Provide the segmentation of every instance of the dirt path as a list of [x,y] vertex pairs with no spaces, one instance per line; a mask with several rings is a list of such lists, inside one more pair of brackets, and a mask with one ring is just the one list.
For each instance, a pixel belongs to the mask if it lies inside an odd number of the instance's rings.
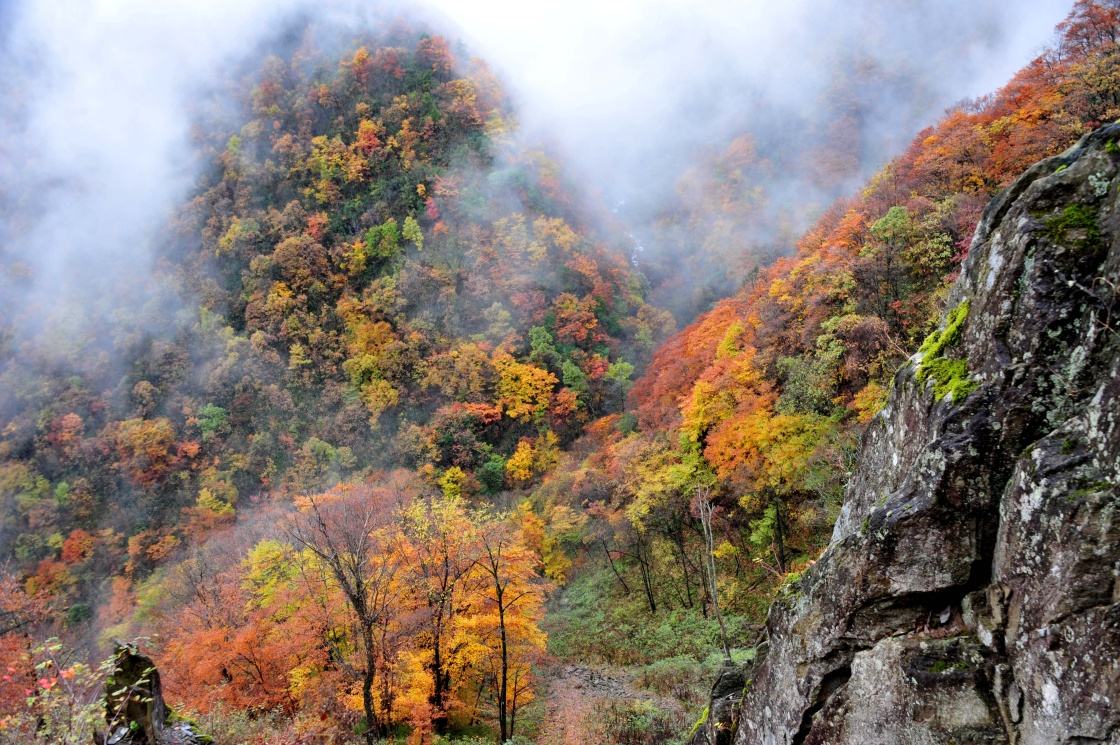
[[548,704],[546,716],[537,743],[553,745],[586,745],[590,740],[588,729],[596,709],[611,701],[635,697],[623,681],[599,670],[579,665],[562,663],[552,669],[548,684],[547,698]]
[[612,702],[641,699],[657,700],[653,694],[638,690],[632,685],[625,670],[593,667],[560,662],[549,670],[546,698],[548,702],[545,718],[537,739],[538,745],[610,745],[597,742],[594,726],[602,719],[602,710]]

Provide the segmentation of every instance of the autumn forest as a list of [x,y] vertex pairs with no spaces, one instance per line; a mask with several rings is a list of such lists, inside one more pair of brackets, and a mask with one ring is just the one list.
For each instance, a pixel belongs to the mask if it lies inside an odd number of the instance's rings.
[[[1025,169],[1120,115],[1120,2],[1079,0],[998,89],[941,100],[917,83],[916,73],[856,48],[838,49],[824,92],[802,103],[814,113],[775,128],[734,120],[727,136],[695,152],[636,223],[555,144],[530,132],[508,73],[450,30],[405,13],[341,31],[311,11],[226,68],[211,103],[189,109],[190,183],[145,231],[144,280],[119,293],[92,279],[89,296],[50,291],[51,266],[20,248],[53,198],[0,167],[0,743],[156,742],[112,699],[119,643],[151,659],[167,706],[170,742],[277,743],[649,744],[691,742],[721,667],[757,655],[770,602],[792,592],[829,543],[864,430],[884,406],[897,368],[932,343],[984,206]],[[960,360],[942,358],[925,370],[934,399],[960,400],[973,390]],[[880,146],[884,95],[919,112]],[[977,26],[975,38],[938,40],[949,50],[976,47],[992,29]],[[127,169],[143,173],[145,137],[137,136]],[[12,119],[36,93],[16,87]],[[98,260],[75,261],[93,277]],[[77,125],[68,137],[99,137]]]

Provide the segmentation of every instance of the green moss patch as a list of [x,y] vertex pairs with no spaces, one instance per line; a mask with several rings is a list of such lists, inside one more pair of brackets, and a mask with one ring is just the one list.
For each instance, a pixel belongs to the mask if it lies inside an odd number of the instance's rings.
[[944,327],[933,332],[924,341],[919,350],[922,357],[916,371],[917,381],[924,382],[932,377],[934,383],[934,395],[939,400],[951,396],[954,401],[959,401],[975,390],[978,384],[968,376],[967,363],[964,359],[945,357],[944,351],[959,339],[962,327],[968,316],[970,303],[966,300],[948,313]]
[[689,739],[694,738],[697,732],[707,723],[710,712],[710,707],[706,706],[701,713],[700,717],[698,719],[693,725],[688,735]]
[[1101,245],[1101,235],[1096,212],[1093,208],[1084,204],[1071,204],[1057,214],[1046,218],[1043,222],[1047,238],[1053,243],[1082,250],[1094,250]]
[[959,660],[953,661],[938,659],[930,666],[930,671],[934,673],[940,673],[969,670],[970,666],[967,661]]
[[939,357],[944,349],[959,339],[961,329],[968,316],[970,304],[965,300],[948,313],[944,327],[933,332],[924,340],[919,350],[923,357],[923,361]]
[[948,358],[938,358],[922,364],[918,372],[918,379],[922,382],[929,378],[934,379],[934,393],[937,398],[942,399],[951,396],[954,401],[961,400],[977,388],[977,383],[968,377],[967,363],[964,359]]

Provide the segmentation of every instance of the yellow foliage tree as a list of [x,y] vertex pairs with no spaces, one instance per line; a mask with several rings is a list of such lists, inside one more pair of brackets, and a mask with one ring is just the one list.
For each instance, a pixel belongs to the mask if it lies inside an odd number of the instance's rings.
[[525,484],[533,478],[534,457],[534,451],[532,443],[527,439],[521,439],[514,452],[506,462],[505,468],[508,480],[515,484]]
[[500,743],[515,736],[517,712],[532,699],[532,662],[544,651],[547,637],[540,627],[547,586],[535,570],[540,559],[526,544],[521,530],[506,515],[487,519],[480,527],[479,542],[481,550],[475,568],[480,578],[480,602],[476,612],[463,620],[464,627],[473,631],[472,653],[478,661],[477,672],[482,672],[494,682]]
[[540,418],[547,410],[553,390],[559,381],[551,372],[530,364],[518,362],[507,352],[499,352],[494,355],[493,364],[498,374],[497,390],[498,404],[509,418],[519,421],[529,421]]

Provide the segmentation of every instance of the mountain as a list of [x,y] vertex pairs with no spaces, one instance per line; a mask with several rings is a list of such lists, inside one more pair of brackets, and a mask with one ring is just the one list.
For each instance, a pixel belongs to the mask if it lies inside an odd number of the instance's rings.
[[[333,55],[334,37],[316,26],[279,44],[258,70],[232,81],[240,106],[198,130],[198,146],[211,162],[193,196],[164,232],[150,294],[142,309],[117,308],[113,327],[73,325],[60,353],[49,334],[26,334],[21,316],[6,318],[0,377],[0,544],[13,579],[5,587],[13,672],[25,666],[21,629],[32,623],[90,647],[156,631],[159,663],[183,657],[163,675],[174,704],[194,712],[276,710],[295,732],[314,721],[382,736],[403,721],[422,722],[440,732],[469,726],[491,702],[492,663],[509,671],[512,700],[504,729],[530,697],[527,661],[544,644],[534,597],[544,592],[541,539],[522,536],[525,510],[509,510],[590,420],[621,408],[633,371],[672,326],[672,317],[644,302],[644,280],[627,261],[627,243],[575,205],[555,163],[515,142],[501,88],[482,63],[456,59],[445,39],[399,25],[381,35],[350,41],[342,58]],[[377,632],[401,637],[400,659],[383,638],[359,651],[344,627],[348,599],[367,612],[365,574],[347,594],[327,558],[290,546],[297,503],[336,513],[327,545],[350,526],[348,514],[378,496],[378,521],[394,519],[392,567],[378,570],[407,604],[377,610]],[[424,542],[454,527],[456,576],[436,578]],[[319,578],[303,597],[251,590],[261,576]],[[501,605],[509,570],[524,573],[516,613]],[[499,594],[501,649],[486,617],[491,590]],[[479,551],[496,550],[488,586]],[[520,626],[514,651],[505,642],[513,618]],[[368,674],[357,705],[348,687]],[[329,619],[312,617],[325,592]],[[9,677],[10,702],[26,698]]]
[[[442,476],[454,468],[467,493],[496,493],[506,486],[508,459],[516,450],[546,460],[591,418],[620,407],[634,365],[643,363],[671,320],[643,301],[641,278],[568,202],[553,165],[543,156],[506,145],[506,111],[495,82],[482,67],[462,78],[446,41],[405,31],[330,63],[310,35],[284,58],[271,56],[243,92],[244,122],[205,141],[214,162],[199,190],[168,231],[156,284],[179,316],[152,330],[121,325],[108,349],[81,336],[68,341],[89,354],[63,361],[12,326],[4,352],[0,404],[4,422],[0,480],[4,485],[0,540],[14,561],[81,616],[105,590],[90,581],[126,558],[125,576],[142,576],[178,545],[231,522],[257,495],[307,492],[379,468],[401,465]],[[510,482],[529,481],[535,467],[529,464]]]
[[[622,214],[596,203],[593,185],[572,182],[558,155],[529,143],[495,73],[460,46],[402,20],[373,35],[311,22],[274,37],[251,69],[229,69],[230,108],[199,101],[193,143],[205,167],[159,236],[150,284],[84,304],[46,288],[0,323],[0,740],[85,743],[108,732],[122,742],[162,730],[229,743],[382,742],[620,743],[1075,742],[1115,740],[1116,536],[1111,521],[1117,483],[1114,203],[1120,109],[1120,2],[1079,0],[1050,45],[995,94],[954,106],[854,193],[849,182],[882,157],[813,116],[764,138],[737,137],[702,154],[681,181],[681,204],[655,216],[656,250],[644,255]],[[907,85],[899,71],[853,64],[829,78],[861,122]],[[0,249],[5,279],[33,271]],[[40,202],[4,198],[4,214],[24,215]],[[804,185],[804,197],[770,191],[772,183]],[[816,200],[849,193],[823,212]]]

